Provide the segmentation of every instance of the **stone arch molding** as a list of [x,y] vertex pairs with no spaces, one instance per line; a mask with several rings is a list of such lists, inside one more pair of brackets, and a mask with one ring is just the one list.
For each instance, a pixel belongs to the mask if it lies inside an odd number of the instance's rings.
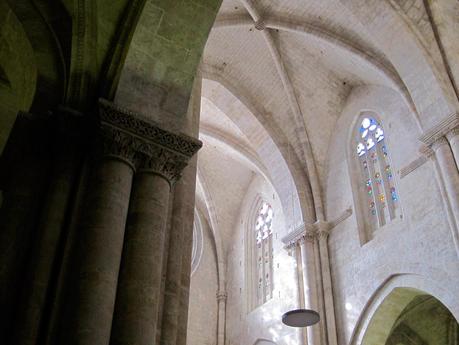
[[[307,220],[313,222],[315,219],[312,195],[310,183],[302,168],[301,163],[293,151],[289,160],[287,139],[283,135],[281,130],[271,121],[266,121],[259,106],[251,99],[218,72],[211,66],[206,65],[202,67],[203,79],[215,83],[222,89],[236,102],[240,102],[245,109],[251,116],[248,118],[243,119],[238,115],[233,116],[222,109],[225,113],[246,136],[250,137],[250,131],[255,128],[264,134],[265,138],[263,146],[255,150],[259,155],[260,161],[267,170],[268,180],[273,185],[274,189],[278,192],[285,214],[289,214],[288,206],[291,202],[291,192],[294,196],[295,210],[301,210],[293,222],[299,224]],[[280,163],[278,166],[280,170],[274,170],[274,165],[270,163],[270,159],[276,158]],[[272,157],[264,158],[260,153],[267,151],[268,148],[272,153]],[[207,97],[203,89],[203,96],[214,102],[213,97]],[[279,171],[286,171],[288,174],[282,175]],[[282,193],[282,191],[289,191],[289,193]],[[219,106],[216,102],[215,106]],[[290,189],[293,185],[293,190]]]
[[[459,306],[456,293],[446,288],[439,281],[428,278],[422,275],[409,273],[399,273],[392,275],[382,283],[366,303],[358,319],[349,343],[349,345],[371,345],[374,343],[368,342],[368,335],[380,327],[385,323],[395,322],[399,314],[412,299],[418,295],[423,295],[427,294],[432,296],[442,303],[452,314],[459,321]],[[385,332],[378,332],[381,339],[390,334],[391,327],[386,327]],[[382,312],[384,317],[378,317],[378,312]],[[395,300],[398,303],[394,306]]]
[[203,239],[202,222],[198,211],[195,208],[194,215],[193,237],[192,256],[191,271],[191,275],[193,275],[199,266],[202,257],[203,249]]

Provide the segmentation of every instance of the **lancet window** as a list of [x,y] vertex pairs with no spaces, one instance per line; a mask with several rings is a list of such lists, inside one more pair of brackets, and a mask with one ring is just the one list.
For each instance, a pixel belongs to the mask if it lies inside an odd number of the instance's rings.
[[255,264],[256,266],[255,273],[256,271],[256,296],[257,306],[263,304],[268,300],[272,298],[273,282],[272,275],[273,269],[272,270],[273,253],[272,238],[273,228],[272,230],[274,214],[272,207],[267,202],[263,202],[257,213],[254,232],[255,253],[254,257],[256,260]]
[[380,123],[375,117],[369,116],[362,116],[355,132],[356,143],[355,150],[359,166],[359,170],[361,175],[359,188],[363,196],[362,200],[364,216],[368,227],[373,231],[396,218],[399,199],[395,184],[393,170],[390,160],[389,151],[386,139],[386,133]]

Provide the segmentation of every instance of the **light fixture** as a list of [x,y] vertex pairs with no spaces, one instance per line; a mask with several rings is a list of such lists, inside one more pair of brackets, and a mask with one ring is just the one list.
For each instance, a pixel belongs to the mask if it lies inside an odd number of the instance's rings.
[[320,315],[316,311],[308,309],[295,309],[297,310],[292,310],[285,313],[282,317],[282,322],[286,325],[292,327],[306,327],[311,326],[315,324],[320,321]]

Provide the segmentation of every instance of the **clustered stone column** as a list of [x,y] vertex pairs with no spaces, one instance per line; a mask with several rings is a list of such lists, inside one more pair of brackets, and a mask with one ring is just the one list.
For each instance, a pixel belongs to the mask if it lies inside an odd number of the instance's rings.
[[101,100],[99,112],[101,122],[100,135],[103,153],[97,161],[84,204],[75,246],[72,280],[67,298],[75,303],[69,303],[65,313],[66,317],[59,333],[59,343],[86,345],[130,344],[141,345],[155,343],[162,276],[165,234],[171,187],[178,178],[188,161],[201,146],[199,141],[181,134],[174,134],[141,120],[134,114],[118,108],[107,102]]
[[86,196],[81,215],[77,241],[73,255],[74,258],[71,283],[67,297],[69,301],[65,312],[66,318],[59,335],[60,343],[73,344],[108,344],[111,328],[121,256],[123,247],[125,227],[134,172],[134,165],[135,151],[133,147],[134,139],[131,135],[120,130],[106,122],[102,122],[101,131],[103,150],[101,157],[97,159]]
[[451,214],[454,224],[452,224],[453,236],[456,247],[459,251],[459,235],[458,231],[459,227],[459,173],[458,169],[459,163],[459,117],[455,115],[444,120],[423,135],[420,139],[426,146],[421,149],[421,153],[432,159],[438,168],[438,174],[442,184],[443,184],[448,204]]
[[334,307],[330,268],[328,253],[328,223],[324,222],[318,222],[308,225],[304,225],[282,239],[287,244],[287,248],[290,252],[293,250],[300,252],[296,255],[297,265],[299,269],[299,291],[304,294],[301,299],[303,302],[303,307],[307,309],[312,309],[319,312],[322,321],[317,325],[307,328],[306,341],[307,345],[320,345],[337,344],[336,335]]

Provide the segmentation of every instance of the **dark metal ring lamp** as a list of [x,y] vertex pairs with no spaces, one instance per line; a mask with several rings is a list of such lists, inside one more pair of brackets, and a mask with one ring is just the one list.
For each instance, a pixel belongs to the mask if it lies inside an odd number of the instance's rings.
[[320,321],[320,315],[316,311],[308,309],[295,309],[297,310],[292,310],[285,313],[282,317],[282,322],[286,325],[292,327],[306,327],[314,325]]

